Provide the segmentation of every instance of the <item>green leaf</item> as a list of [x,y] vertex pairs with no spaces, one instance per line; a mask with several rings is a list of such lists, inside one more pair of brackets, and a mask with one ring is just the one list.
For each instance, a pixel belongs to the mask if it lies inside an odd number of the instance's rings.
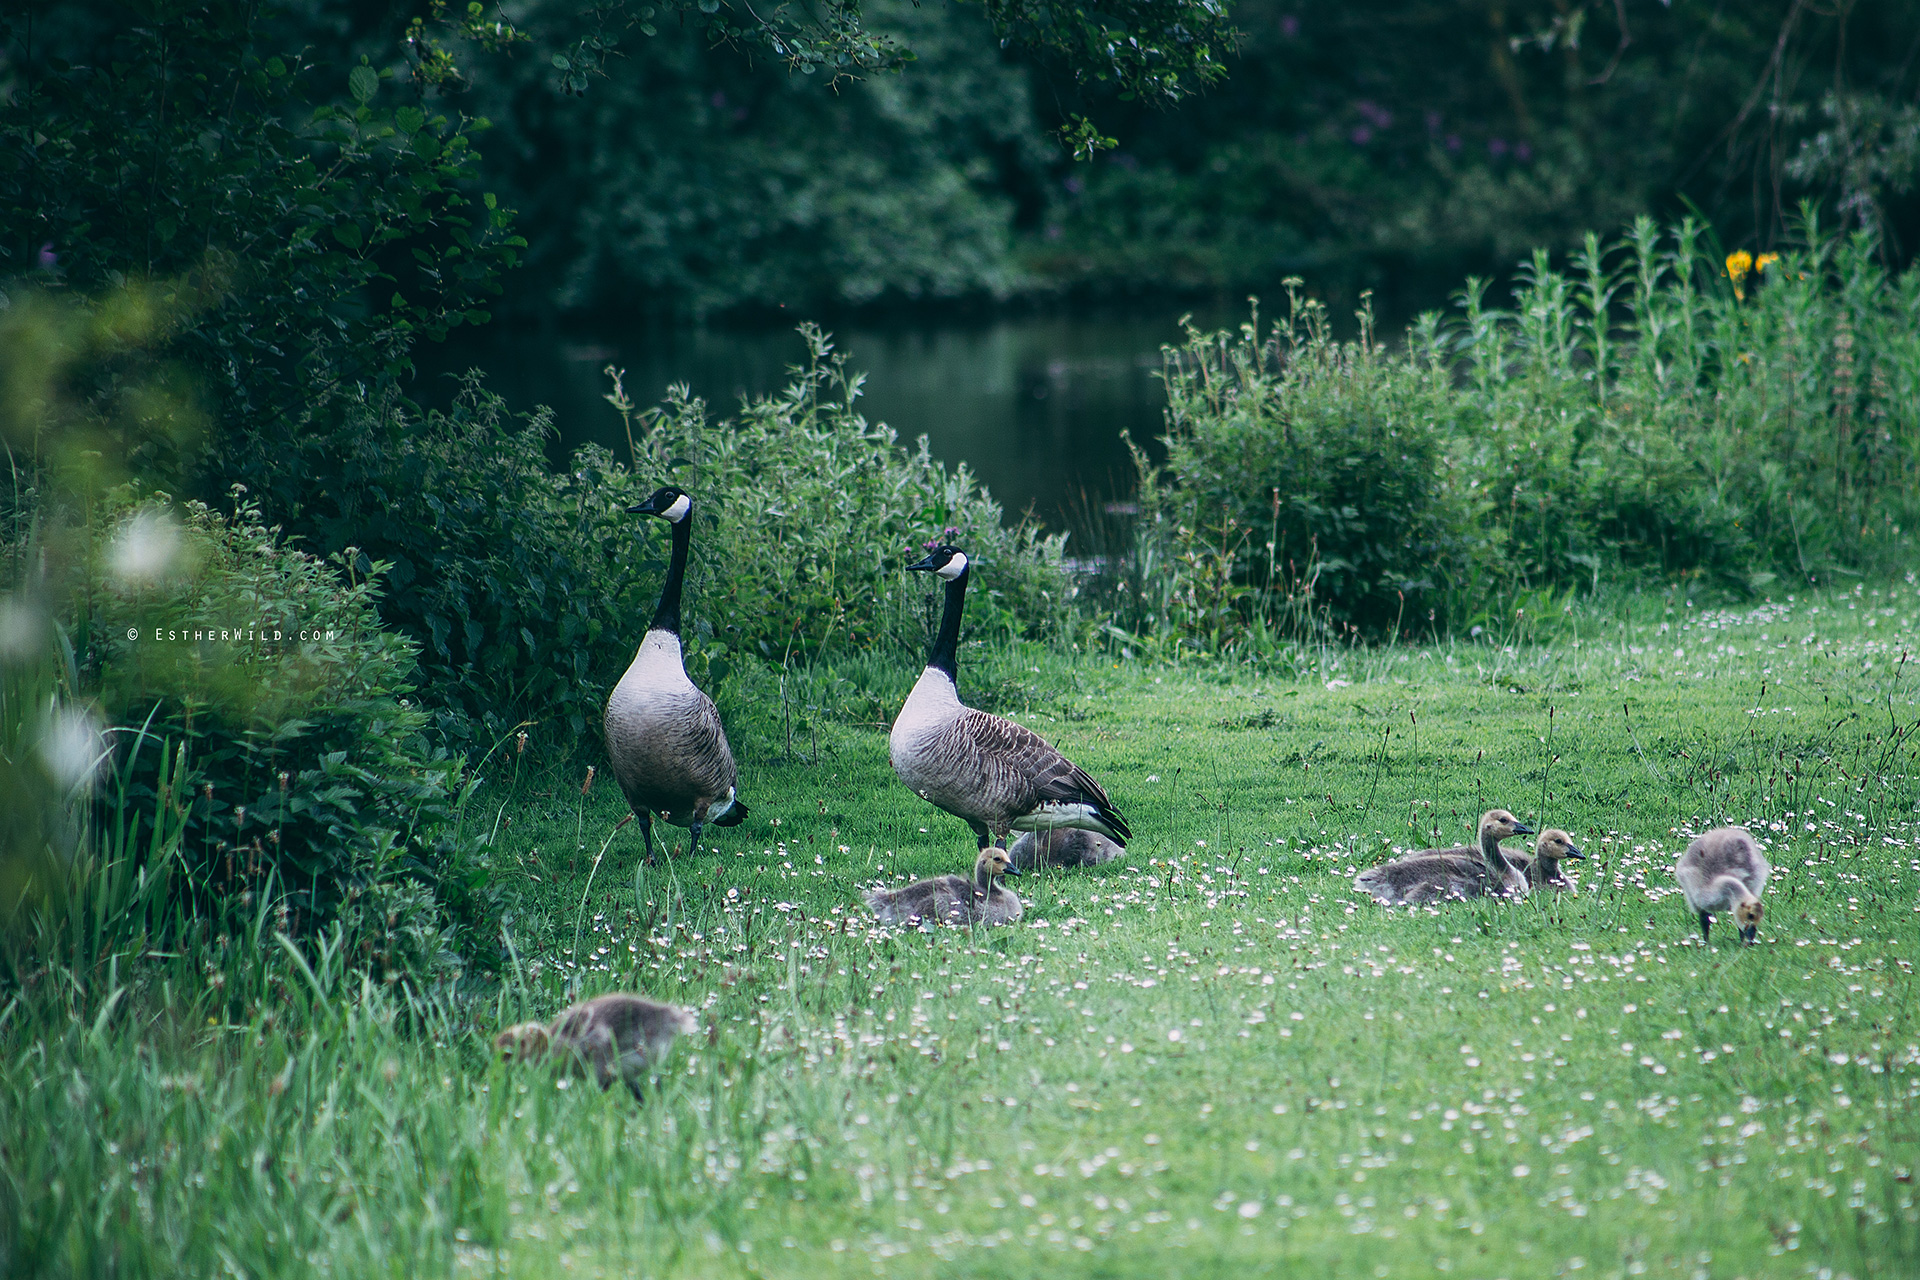
[[333,236],[340,244],[351,250],[357,250],[363,246],[364,238],[361,229],[356,223],[348,222],[335,225],[332,229]]
[[353,68],[348,77],[348,89],[355,101],[364,104],[371,100],[377,91],[379,83],[378,74],[369,66],[364,65]]
[[396,125],[401,132],[408,134],[417,133],[425,124],[425,113],[417,107],[406,106],[399,109],[395,115]]

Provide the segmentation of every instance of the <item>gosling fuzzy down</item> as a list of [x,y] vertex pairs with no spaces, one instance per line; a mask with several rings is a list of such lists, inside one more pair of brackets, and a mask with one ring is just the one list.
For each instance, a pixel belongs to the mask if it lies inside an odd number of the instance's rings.
[[1524,896],[1530,881],[1501,851],[1499,841],[1534,831],[1505,809],[1492,809],[1483,814],[1478,825],[1479,845],[1416,851],[1358,873],[1353,884],[1386,905],[1418,905],[1439,901],[1488,896]]
[[1690,908],[1698,915],[1703,941],[1710,941],[1710,927],[1713,916],[1731,911],[1744,944],[1753,945],[1765,910],[1760,898],[1770,874],[1771,866],[1748,831],[1735,825],[1711,830],[1693,840],[1677,862],[1674,872]]
[[1548,829],[1538,835],[1533,855],[1505,853],[1507,860],[1515,866],[1527,880],[1531,891],[1561,892],[1573,890],[1574,885],[1561,868],[1563,859],[1584,859],[1584,854],[1564,830]]
[[1125,854],[1125,847],[1096,832],[1074,828],[1061,828],[1052,830],[1023,833],[1008,850],[1014,866],[1025,872],[1040,866],[1077,868],[1101,865]]
[[995,926],[1015,923],[1023,913],[1023,904],[1014,892],[998,882],[1000,877],[1021,875],[1004,848],[995,845],[980,852],[972,879],[952,873],[919,881],[897,889],[874,889],[864,896],[869,907],[881,923],[913,925],[936,923]]
[[619,1079],[638,1100],[648,1069],[663,1059],[678,1034],[696,1032],[699,1023],[691,1010],[626,993],[612,993],[573,1004],[549,1024],[526,1021],[502,1031],[494,1040],[495,1048],[512,1062],[539,1062],[559,1055],[573,1073],[592,1077],[604,1091]]

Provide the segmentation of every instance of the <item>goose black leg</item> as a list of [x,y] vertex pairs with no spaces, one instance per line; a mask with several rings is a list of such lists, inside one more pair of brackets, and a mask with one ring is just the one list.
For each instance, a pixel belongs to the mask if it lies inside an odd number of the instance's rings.
[[1705,911],[1700,911],[1698,914],[1702,934],[1703,942],[1710,941],[1709,936],[1709,931],[1711,920],[1711,914]]
[[975,835],[978,843],[978,848],[982,853],[992,844],[992,834],[984,823],[976,821],[968,821]]
[[650,811],[638,808],[636,812],[643,835],[645,855],[645,865],[653,865],[655,860],[654,853],[652,831],[652,817]]

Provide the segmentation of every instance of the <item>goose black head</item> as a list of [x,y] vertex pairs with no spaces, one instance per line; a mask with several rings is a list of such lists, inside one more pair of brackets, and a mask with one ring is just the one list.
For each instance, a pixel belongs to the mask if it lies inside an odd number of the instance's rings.
[[945,581],[954,581],[967,572],[969,563],[968,558],[964,552],[950,545],[943,544],[936,547],[923,559],[907,566],[908,571],[932,571]]
[[647,499],[627,509],[628,514],[657,516],[677,525],[685,520],[690,513],[692,504],[691,496],[676,486],[666,486],[659,489]]

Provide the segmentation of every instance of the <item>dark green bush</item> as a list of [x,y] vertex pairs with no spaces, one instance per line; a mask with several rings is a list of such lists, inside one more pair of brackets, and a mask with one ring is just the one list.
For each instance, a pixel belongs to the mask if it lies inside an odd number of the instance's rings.
[[246,913],[263,893],[274,896],[284,927],[295,934],[341,917],[367,963],[417,975],[455,961],[495,955],[503,906],[484,838],[462,825],[468,778],[463,761],[429,752],[426,713],[414,703],[412,644],[379,623],[377,578],[289,549],[243,499],[231,516],[124,488],[100,500],[86,526],[52,538],[51,571],[29,575],[21,599],[46,598],[72,640],[75,686],[67,696],[94,706],[123,773],[125,788],[100,795],[99,825],[168,804],[163,771],[184,768],[181,856],[200,911]]
[[970,633],[1045,634],[1067,623],[1073,593],[1062,564],[1064,538],[1043,535],[1028,523],[1006,527],[1001,509],[963,464],[949,471],[931,457],[925,439],[907,449],[890,426],[866,421],[856,407],[862,381],[825,333],[803,325],[810,356],[784,392],[746,404],[737,419],[709,422],[704,404],[678,391],[666,405],[643,416],[635,443],[646,485],[670,479],[694,493],[704,514],[695,541],[694,614],[714,629],[713,652],[736,651],[770,659],[920,645],[925,635],[924,587],[901,570],[928,545],[944,538],[963,545],[980,566],[980,590],[968,598]]
[[1323,310],[1295,294],[1288,320],[1263,338],[1257,317],[1236,335],[1189,332],[1186,345],[1168,356],[1167,466],[1146,469],[1141,484],[1143,536],[1159,540],[1156,557],[1176,569],[1169,590],[1145,620],[1221,643],[1245,616],[1268,616],[1311,599],[1334,620],[1378,632],[1435,610],[1451,578],[1474,556],[1476,486],[1452,470],[1450,389],[1443,378],[1382,353],[1367,330],[1357,345],[1332,342]]
[[1510,311],[1486,307],[1484,281],[1469,281],[1456,319],[1422,316],[1404,354],[1380,351],[1364,323],[1359,344],[1332,344],[1317,309],[1297,302],[1285,325],[1190,337],[1168,353],[1168,460],[1163,472],[1141,458],[1143,513],[1115,595],[1133,632],[1172,634],[1215,648],[1238,643],[1252,629],[1332,623],[1375,634],[1470,623],[1505,614],[1525,595],[1596,587],[1602,575],[1706,576],[1735,591],[1758,588],[1780,576],[1811,583],[1910,555],[1920,500],[1920,270],[1888,277],[1868,236],[1830,237],[1805,212],[1799,248],[1765,263],[1719,252],[1706,230],[1688,221],[1666,233],[1644,218],[1615,246],[1590,237],[1566,273],[1541,253],[1518,275]]

